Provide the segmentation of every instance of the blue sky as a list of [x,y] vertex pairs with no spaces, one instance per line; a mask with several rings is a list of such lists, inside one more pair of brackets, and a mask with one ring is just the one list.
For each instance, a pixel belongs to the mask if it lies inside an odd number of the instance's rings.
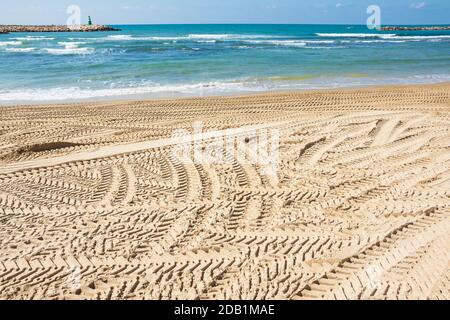
[[371,4],[380,5],[382,12],[382,24],[449,24],[450,0],[294,0],[69,0],[27,0],[9,1],[1,0],[0,5],[0,24],[64,24],[67,19],[66,8],[72,4],[80,5],[83,21],[87,20],[87,15],[91,15],[96,23],[107,24],[141,24],[182,23],[294,23],[365,24],[367,18],[366,9]]

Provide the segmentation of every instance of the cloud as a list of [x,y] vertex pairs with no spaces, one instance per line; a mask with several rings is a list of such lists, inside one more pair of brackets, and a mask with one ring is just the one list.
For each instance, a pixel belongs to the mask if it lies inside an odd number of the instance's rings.
[[427,7],[427,3],[425,2],[418,2],[416,3],[411,3],[410,6],[411,8],[416,9],[421,9],[425,7],[426,5]]
[[342,3],[337,3],[336,6],[338,8],[342,6]]

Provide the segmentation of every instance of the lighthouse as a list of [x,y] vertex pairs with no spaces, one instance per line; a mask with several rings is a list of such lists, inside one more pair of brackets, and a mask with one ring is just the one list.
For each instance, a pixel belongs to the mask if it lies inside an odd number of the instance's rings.
[[91,16],[88,16],[88,25],[92,25],[92,23]]

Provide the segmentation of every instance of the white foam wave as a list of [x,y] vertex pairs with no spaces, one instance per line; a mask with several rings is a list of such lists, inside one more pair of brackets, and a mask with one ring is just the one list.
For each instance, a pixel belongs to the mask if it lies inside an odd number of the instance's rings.
[[101,98],[130,96],[150,94],[197,94],[219,92],[223,93],[245,91],[258,91],[263,89],[253,88],[241,82],[209,82],[207,83],[171,85],[158,85],[156,84],[148,86],[128,87],[105,89],[83,89],[78,87],[64,88],[38,89],[13,90],[9,91],[0,91],[0,101],[49,101],[72,100],[78,100],[94,98]]
[[131,40],[132,38],[132,36],[130,35],[110,35],[105,38],[118,41],[119,40]]
[[186,37],[166,37],[154,36],[150,36],[148,37],[139,37],[131,38],[128,40],[145,41],[171,41],[186,40],[190,38]]
[[71,49],[76,48],[80,45],[86,44],[86,42],[58,42],[58,44],[63,46],[67,49]]
[[[188,39],[188,37],[157,37],[159,36],[134,37],[131,35],[111,35],[104,38],[90,38],[90,40],[95,40],[102,41],[100,40],[119,41],[171,41],[183,39]],[[71,38],[74,40],[79,40],[82,38]]]
[[316,77],[308,80],[290,81],[263,81],[256,79],[243,79],[235,81],[226,81],[208,82],[192,84],[162,85],[153,83],[149,83],[139,86],[115,87],[100,89],[92,89],[75,87],[65,88],[37,89],[30,89],[0,90],[0,101],[4,102],[29,101],[33,102],[46,101],[59,101],[66,100],[70,101],[88,99],[92,99],[130,97],[136,96],[141,97],[152,97],[176,95],[188,95],[192,96],[249,92],[291,89],[314,89],[368,85],[384,84],[407,83],[429,83],[446,81],[450,81],[450,74],[435,74],[433,75],[416,75],[405,77],[392,77],[384,78],[364,77],[360,78],[348,77]]
[[302,40],[245,40],[243,41],[244,43],[255,44],[272,45],[279,46],[280,46],[301,47],[306,46],[306,42]]
[[11,52],[22,53],[31,52],[35,50],[35,48],[7,48],[6,50],[7,52]]
[[344,46],[307,46],[303,48],[308,49],[323,49],[327,50],[334,49],[342,49],[347,47]]
[[[315,44],[332,44],[336,42],[333,40],[243,40],[244,43],[255,44],[264,44],[277,46],[298,47],[305,47],[306,45]],[[324,48],[322,47],[317,47],[320,48]]]
[[192,39],[213,39],[217,40],[224,39],[229,39],[237,36],[238,35],[224,34],[189,34],[187,38]]
[[24,43],[21,41],[3,41],[5,42],[0,42],[0,46],[8,46],[21,45]]
[[201,43],[215,43],[218,41],[216,40],[199,40],[196,42]]
[[47,53],[55,55],[81,55],[92,54],[94,51],[94,49],[85,47],[83,48],[71,47],[67,47],[65,48],[60,48],[62,49],[56,48],[46,48],[44,49]]
[[[309,39],[283,40],[272,39],[277,36],[261,35],[229,34],[190,34],[186,36],[169,36],[165,37],[161,36],[135,37],[131,35],[112,35],[102,39],[118,41],[173,41],[192,40],[201,43],[215,43],[219,41],[242,41],[247,43],[280,45],[293,46],[304,46],[304,43],[309,44],[328,44],[335,43],[335,40],[313,40]],[[450,35],[432,36],[401,36],[394,34],[359,33],[358,33],[316,33],[317,37],[336,38],[375,38],[394,41],[394,40],[403,41],[410,40],[414,41],[421,40],[433,40],[438,41],[441,39],[450,38]]]
[[50,40],[54,40],[56,39],[52,37],[38,36],[26,36],[28,37],[23,37],[11,38],[13,39],[21,41],[39,41]]
[[348,40],[341,40],[341,43],[404,43],[408,41],[402,40],[356,40],[352,41]]
[[186,38],[193,39],[201,39],[228,40],[247,39],[251,39],[272,38],[275,36],[265,35],[259,35],[237,34],[189,34]]
[[79,45],[86,44],[86,42],[58,42],[59,45],[64,46],[64,48],[45,48],[44,50],[48,53],[56,55],[81,55],[90,54],[94,52],[94,49],[86,47],[79,48]]
[[306,43],[317,44],[331,44],[337,42],[333,40],[302,40]]
[[[126,41],[168,41],[191,40],[197,40],[200,42],[204,42],[208,41],[213,42],[229,40],[249,39],[272,38],[274,36],[262,35],[256,35],[234,34],[188,34],[190,35],[174,36],[137,36],[135,37],[131,35],[111,35],[104,38],[100,38],[95,40],[101,40]],[[72,38],[72,40],[78,40],[81,38]]]

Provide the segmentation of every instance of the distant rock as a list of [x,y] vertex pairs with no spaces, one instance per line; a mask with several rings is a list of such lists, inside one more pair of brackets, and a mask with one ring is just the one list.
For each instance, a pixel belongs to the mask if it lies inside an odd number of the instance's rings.
[[21,32],[87,32],[110,31],[120,31],[120,30],[109,26],[103,25],[76,25],[72,26],[62,25],[0,25],[0,33]]

